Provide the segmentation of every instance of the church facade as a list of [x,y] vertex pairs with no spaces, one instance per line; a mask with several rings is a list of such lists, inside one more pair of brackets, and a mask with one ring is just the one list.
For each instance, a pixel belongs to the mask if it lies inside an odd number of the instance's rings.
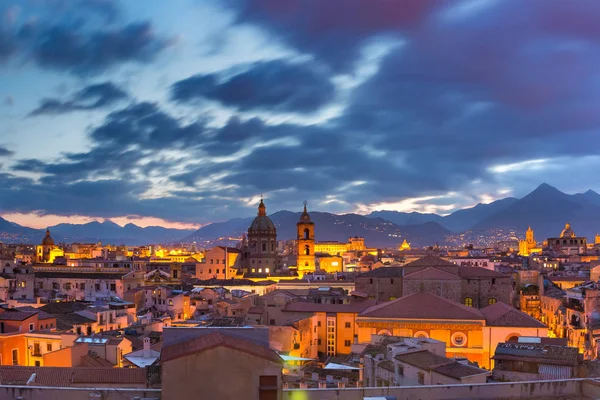
[[566,255],[586,254],[587,250],[587,238],[583,237],[577,237],[574,232],[569,223],[566,223],[565,227],[558,238],[548,238],[547,241],[548,248],[559,253]]
[[248,229],[247,233],[247,237],[242,244],[242,263],[243,267],[247,273],[269,274],[274,272],[278,265],[277,244],[277,238],[276,227],[266,213],[266,207],[261,197],[257,215]]

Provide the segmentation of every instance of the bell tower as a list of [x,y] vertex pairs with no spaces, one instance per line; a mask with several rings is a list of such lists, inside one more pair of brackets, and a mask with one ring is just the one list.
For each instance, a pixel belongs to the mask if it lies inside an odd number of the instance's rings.
[[314,245],[314,222],[312,222],[307,211],[307,203],[305,200],[303,213],[301,215],[300,220],[297,224],[297,267],[299,275],[302,276],[307,273],[314,272],[316,268],[315,264]]

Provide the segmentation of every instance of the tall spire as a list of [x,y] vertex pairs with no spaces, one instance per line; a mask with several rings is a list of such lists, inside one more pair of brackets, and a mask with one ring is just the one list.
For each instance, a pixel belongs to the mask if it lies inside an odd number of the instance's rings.
[[266,207],[263,201],[263,199],[261,195],[261,200],[259,205],[258,208],[258,216],[266,216]]
[[300,221],[303,222],[310,222],[310,217],[307,211],[307,201],[304,201],[304,207],[302,215],[301,213]]

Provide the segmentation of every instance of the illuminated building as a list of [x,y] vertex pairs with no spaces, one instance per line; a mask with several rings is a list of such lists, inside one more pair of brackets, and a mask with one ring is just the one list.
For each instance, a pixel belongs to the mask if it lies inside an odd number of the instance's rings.
[[204,262],[200,263],[196,263],[195,277],[202,280],[215,278],[218,279],[229,279],[234,278],[241,266],[241,254],[240,250],[232,247],[217,246],[210,250],[206,251],[205,255]]
[[344,243],[336,241],[329,241],[317,242],[314,246],[314,252],[319,253],[334,255],[341,255],[346,252],[355,251],[368,251],[371,255],[374,251],[376,256],[377,254],[376,250],[372,249],[367,249],[364,242],[364,238],[355,236],[348,239],[348,242]]
[[493,368],[492,358],[498,343],[517,340],[520,336],[545,337],[549,334],[546,326],[532,317],[504,303],[498,302],[479,310],[426,292],[418,292],[398,299],[373,306],[360,313],[356,319],[359,343],[369,343],[373,334],[381,335],[432,338],[446,343],[446,357],[465,357],[473,362],[478,362],[480,367],[489,369]]
[[53,263],[56,257],[60,257],[64,256],[64,252],[54,244],[52,237],[50,236],[50,232],[47,228],[46,234],[42,241],[41,245],[36,246],[36,258],[37,262],[42,263]]
[[314,272],[316,268],[315,265],[315,253],[314,230],[315,228],[314,223],[311,219],[307,211],[306,202],[304,202],[304,209],[301,215],[300,220],[297,224],[297,264],[298,273],[301,277],[307,273]]
[[583,237],[577,237],[574,232],[569,223],[566,223],[565,227],[558,238],[548,238],[547,241],[548,247],[552,250],[562,254],[569,255],[586,254],[587,248],[587,238]]
[[534,232],[532,228],[528,227],[526,234],[526,240],[519,240],[519,255],[524,256],[528,256],[534,253],[538,253],[542,251],[542,249],[537,247],[537,244],[534,238]]
[[402,251],[412,250],[411,249],[410,244],[408,243],[406,239],[404,239],[403,243],[399,246],[399,250]]
[[242,260],[244,269],[249,273],[251,270],[268,269],[273,272],[277,266],[277,238],[276,229],[273,223],[266,213],[266,207],[262,198],[258,207],[258,213],[248,230],[247,240],[242,246]]
[[319,270],[328,273],[343,272],[343,267],[344,265],[342,256],[318,256],[316,259]]

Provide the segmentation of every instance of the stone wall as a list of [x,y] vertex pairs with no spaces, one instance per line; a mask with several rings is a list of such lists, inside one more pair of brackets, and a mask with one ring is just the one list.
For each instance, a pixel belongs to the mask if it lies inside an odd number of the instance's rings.
[[500,383],[476,384],[394,387],[370,388],[320,389],[291,389],[283,391],[283,400],[361,400],[365,397],[395,396],[397,400],[436,399],[443,400],[472,398],[483,399],[518,399],[541,398],[545,399],[560,398],[577,398],[582,397],[584,392],[598,396],[600,392],[600,387],[591,381],[588,386],[586,380],[580,379],[573,380]]
[[380,301],[387,301],[399,298],[403,296],[403,288],[402,277],[357,277],[355,280],[355,289],[356,291],[365,293],[374,298]]

